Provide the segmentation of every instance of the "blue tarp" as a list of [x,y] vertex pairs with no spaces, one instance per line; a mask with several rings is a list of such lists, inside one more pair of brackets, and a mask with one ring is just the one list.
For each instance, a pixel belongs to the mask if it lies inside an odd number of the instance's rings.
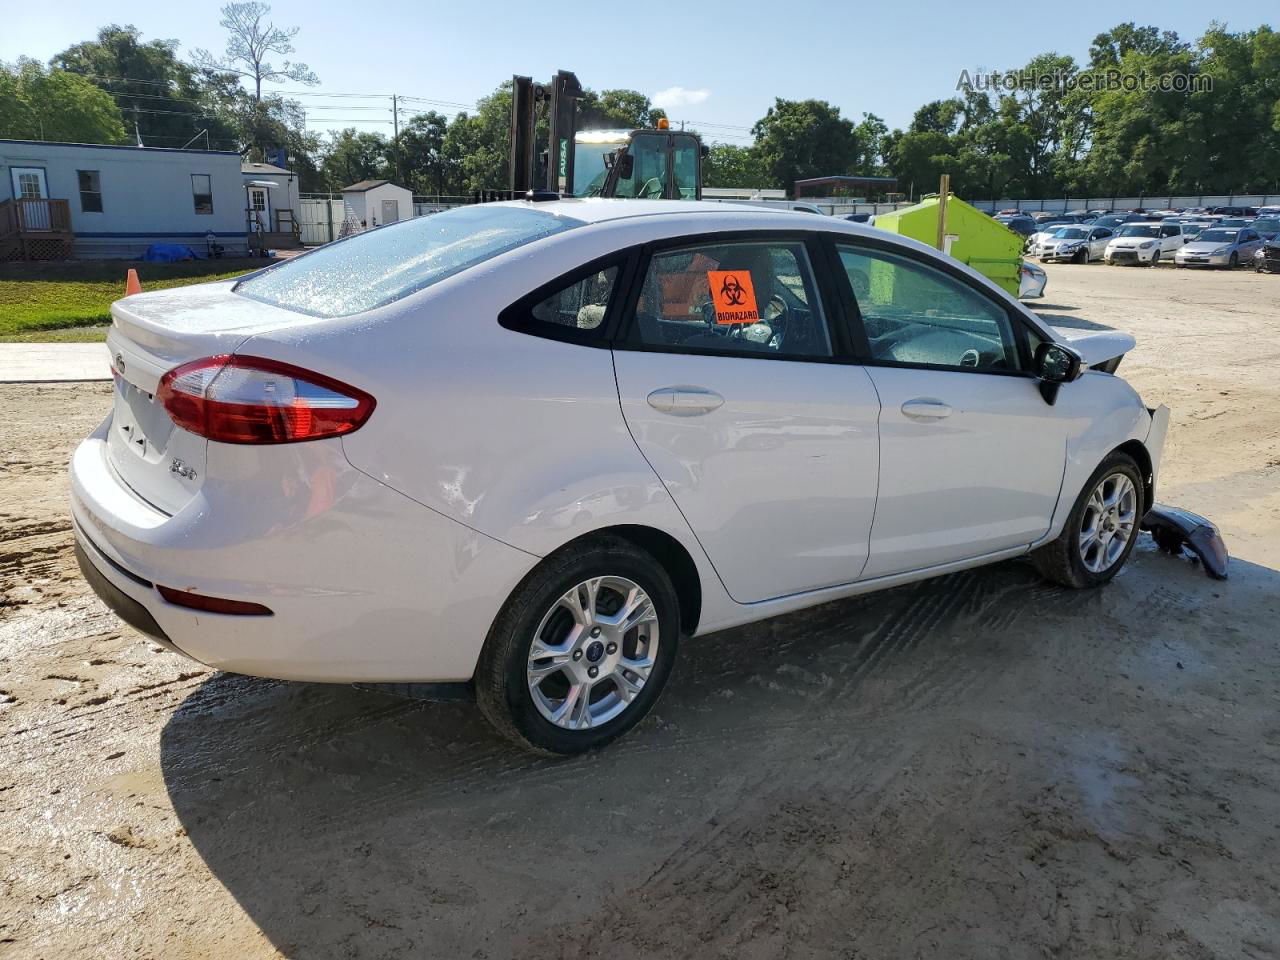
[[188,260],[199,259],[198,255],[188,246],[179,244],[153,244],[148,247],[143,257],[145,262],[174,262]]

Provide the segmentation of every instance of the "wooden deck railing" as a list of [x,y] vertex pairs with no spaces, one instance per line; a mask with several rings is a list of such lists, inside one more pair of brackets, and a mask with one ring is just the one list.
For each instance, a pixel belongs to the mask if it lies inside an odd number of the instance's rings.
[[71,233],[71,223],[69,203],[66,199],[23,199],[14,200],[14,224],[17,233],[42,233],[65,234]]

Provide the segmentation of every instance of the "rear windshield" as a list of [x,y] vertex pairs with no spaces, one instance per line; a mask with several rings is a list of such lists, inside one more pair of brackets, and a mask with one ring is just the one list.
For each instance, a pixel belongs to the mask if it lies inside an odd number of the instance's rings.
[[584,221],[521,207],[480,205],[468,206],[375,229],[333,243],[237,283],[236,292],[254,299],[318,317],[338,317],[363,312],[392,302],[510,250],[548,236],[582,225]]

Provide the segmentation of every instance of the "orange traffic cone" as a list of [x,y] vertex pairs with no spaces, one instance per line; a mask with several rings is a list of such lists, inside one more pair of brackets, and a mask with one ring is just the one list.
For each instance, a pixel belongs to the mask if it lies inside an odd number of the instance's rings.
[[136,270],[137,269],[130,268],[127,273],[125,296],[128,296],[142,292],[142,290]]

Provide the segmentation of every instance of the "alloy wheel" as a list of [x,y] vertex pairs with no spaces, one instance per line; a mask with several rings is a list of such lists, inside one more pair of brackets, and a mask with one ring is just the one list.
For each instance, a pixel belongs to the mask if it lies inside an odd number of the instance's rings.
[[646,591],[635,582],[622,576],[604,576],[585,580],[564,593],[542,616],[530,645],[526,673],[529,692],[539,713],[552,724],[567,730],[590,729],[613,720],[625,712],[648,681],[655,664],[659,641],[658,611]]
[[1138,498],[1135,486],[1130,478],[1122,473],[1115,473],[1103,478],[1094,489],[1085,506],[1079,538],[1079,554],[1084,567],[1092,573],[1099,574],[1106,572],[1119,560],[1134,535],[1138,519]]

